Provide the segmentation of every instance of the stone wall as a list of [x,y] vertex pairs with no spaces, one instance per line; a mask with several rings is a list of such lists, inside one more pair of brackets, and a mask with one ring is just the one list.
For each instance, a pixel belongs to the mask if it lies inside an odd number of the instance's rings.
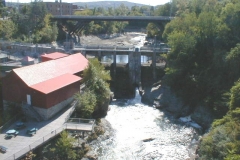
[[58,105],[52,106],[53,107],[46,109],[33,106],[35,107],[33,107],[39,114],[44,120],[47,120],[51,118],[66,107],[66,106],[72,102],[74,98],[72,97],[70,98],[66,99],[68,100],[62,101],[63,102],[56,104]]

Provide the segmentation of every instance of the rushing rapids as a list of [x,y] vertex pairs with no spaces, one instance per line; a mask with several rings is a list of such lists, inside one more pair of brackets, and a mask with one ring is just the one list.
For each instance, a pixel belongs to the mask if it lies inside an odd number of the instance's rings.
[[187,160],[195,159],[195,149],[196,151],[198,137],[199,137],[194,128],[185,125],[180,122],[169,115],[152,107],[145,105],[141,103],[141,98],[138,93],[135,98],[131,100],[123,101],[125,100],[118,100],[112,103],[110,106],[111,109],[106,117],[107,121],[111,124],[114,131],[114,135],[108,139],[101,141],[94,145],[95,152],[98,152],[100,160],[137,160],[141,159],[146,160],[151,159],[158,160]]

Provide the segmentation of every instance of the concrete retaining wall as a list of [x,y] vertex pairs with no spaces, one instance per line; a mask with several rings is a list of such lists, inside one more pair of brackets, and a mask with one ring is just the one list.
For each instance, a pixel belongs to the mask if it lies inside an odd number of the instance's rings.
[[133,85],[138,85],[141,81],[141,53],[139,52],[129,52],[129,64],[128,62],[129,74],[130,80]]
[[20,54],[28,53],[39,54],[46,53],[59,52],[63,52],[64,54],[65,50],[62,48],[57,48],[53,46],[49,45],[33,44],[29,44],[13,43],[0,41],[0,46],[2,51],[3,50],[8,51],[12,53],[22,53]]

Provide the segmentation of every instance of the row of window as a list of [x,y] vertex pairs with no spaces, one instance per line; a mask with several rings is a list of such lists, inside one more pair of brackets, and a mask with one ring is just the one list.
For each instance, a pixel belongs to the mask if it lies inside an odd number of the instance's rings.
[[[57,7],[61,7],[60,5],[47,5],[48,9],[49,7],[51,8],[54,7],[52,8]],[[62,4],[62,8],[68,8],[73,7],[69,5],[65,6],[67,5],[63,5]]]

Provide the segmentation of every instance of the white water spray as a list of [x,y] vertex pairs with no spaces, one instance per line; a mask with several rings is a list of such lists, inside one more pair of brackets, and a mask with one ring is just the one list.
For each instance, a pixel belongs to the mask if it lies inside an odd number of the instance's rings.
[[99,153],[99,160],[137,160],[141,159],[146,160],[150,159],[159,160],[180,160],[193,159],[194,155],[192,148],[189,148],[193,143],[195,141],[193,137],[196,136],[193,128],[182,125],[177,120],[170,116],[152,107],[145,105],[141,103],[141,96],[137,90],[135,98],[127,101],[119,100],[110,105],[111,109],[108,114],[106,118],[111,124],[115,132],[115,136],[104,141],[103,141],[95,146],[95,150]]

